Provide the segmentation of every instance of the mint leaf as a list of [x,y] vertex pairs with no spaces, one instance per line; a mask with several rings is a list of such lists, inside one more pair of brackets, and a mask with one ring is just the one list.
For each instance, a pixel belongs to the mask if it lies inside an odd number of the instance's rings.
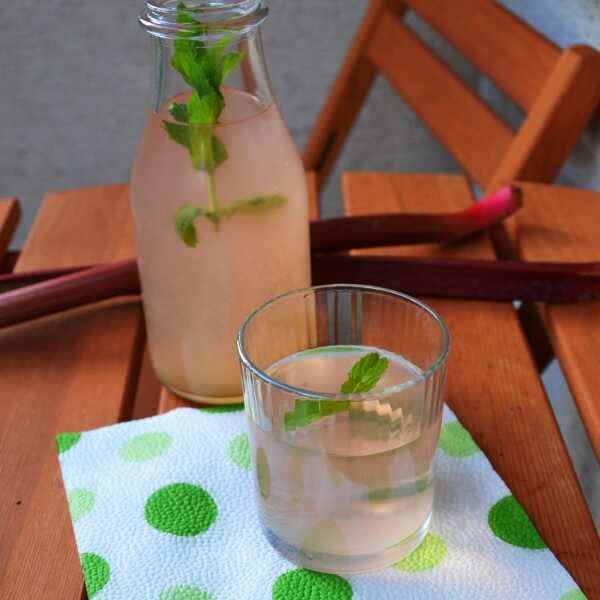
[[206,26],[196,22],[183,2],[179,2],[177,6],[178,11],[177,20],[177,24],[194,25],[185,31],[178,32],[174,45],[174,52],[171,63],[174,69],[178,71],[189,85],[193,86],[194,73],[193,66],[200,61],[207,51],[203,43],[199,40],[189,39],[191,37],[205,35],[208,30]]
[[310,424],[324,417],[348,410],[350,403],[349,401],[335,401],[329,400],[319,401],[313,400],[296,399],[294,410],[284,414],[284,426],[286,431],[290,431]]
[[211,172],[229,157],[224,145],[213,133],[211,127],[199,125],[197,126],[173,123],[167,121],[163,121],[164,128],[171,139],[184,147],[189,151],[192,162],[195,169]]
[[[237,201],[228,206],[216,210],[197,207],[191,204],[184,204],[176,210],[174,221],[177,231],[182,240],[189,246],[195,247],[197,242],[194,222],[199,216],[203,216],[215,224],[219,223],[222,219],[229,218],[238,212],[255,213],[283,204],[287,199],[282,196],[257,196],[247,200]],[[215,156],[222,161],[222,151],[226,153],[225,148],[214,135],[212,140],[216,149],[210,150],[213,154],[211,160],[215,160]],[[187,144],[187,137],[183,141]]]
[[368,354],[359,360],[352,368],[348,374],[348,378],[342,385],[340,391],[343,393],[363,393],[369,391],[375,387],[387,369],[389,364],[389,360],[380,356],[376,351]]
[[202,213],[202,210],[189,204],[186,204],[179,207],[176,212],[174,218],[174,222],[176,230],[179,236],[186,245],[190,247],[196,247],[198,242],[196,228],[194,222]]
[[[322,400],[296,399],[293,411],[289,411],[284,414],[284,425],[285,431],[291,431],[310,424],[320,419],[350,409],[350,401],[334,400]],[[369,391],[375,387],[389,366],[389,360],[380,356],[376,351],[366,355],[353,365],[348,374],[348,379],[341,385],[340,393],[363,393]]]
[[220,65],[220,85],[224,82],[227,77],[240,65],[244,57],[244,52],[237,52],[225,55],[222,59]]
[[192,145],[191,152],[193,164],[196,169],[206,171],[211,173],[229,157],[225,146],[212,132],[212,128],[198,126],[191,128],[195,131],[192,137]]
[[221,66],[225,51],[227,47],[231,42],[233,36],[224,36],[211,47],[202,58],[202,67],[205,74],[213,89],[217,90],[220,88],[222,81],[222,70]]
[[269,209],[278,207],[282,205],[286,202],[286,198],[281,195],[259,195],[250,198],[236,201],[229,205],[221,209],[220,213],[222,217],[230,217],[237,213],[253,213],[262,212]]
[[186,104],[183,104],[174,102],[170,105],[169,109],[169,113],[173,116],[175,120],[184,123],[188,123],[189,119],[188,108]]
[[191,151],[192,142],[191,141],[192,129],[187,125],[183,125],[172,123],[168,121],[163,121],[163,125],[167,133],[172,140]]
[[210,125],[215,123],[224,108],[225,103],[220,93],[210,92],[202,96],[198,95],[197,91],[194,91],[190,100],[186,107],[189,123],[194,124]]

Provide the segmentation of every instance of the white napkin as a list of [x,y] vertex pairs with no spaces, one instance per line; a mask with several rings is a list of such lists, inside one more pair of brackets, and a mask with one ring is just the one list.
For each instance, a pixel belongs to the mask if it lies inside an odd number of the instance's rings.
[[475,599],[572,600],[585,598],[567,572],[547,548],[500,478],[447,407],[444,413],[444,426],[436,459],[436,493],[433,526],[421,547],[397,565],[371,574],[343,577],[313,573],[297,567],[278,555],[262,537],[253,496],[253,480],[246,434],[245,416],[241,410],[186,408],[148,419],[116,425],[80,434],[60,434],[57,439],[60,462],[89,597],[98,600],[321,600]]

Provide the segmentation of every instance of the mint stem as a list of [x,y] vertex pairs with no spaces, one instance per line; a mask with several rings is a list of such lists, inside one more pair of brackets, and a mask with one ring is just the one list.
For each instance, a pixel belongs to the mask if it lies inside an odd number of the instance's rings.
[[217,195],[216,186],[216,180],[215,173],[210,170],[207,174],[207,190],[208,194],[209,206],[210,211],[216,215],[220,214],[219,213],[219,203]]

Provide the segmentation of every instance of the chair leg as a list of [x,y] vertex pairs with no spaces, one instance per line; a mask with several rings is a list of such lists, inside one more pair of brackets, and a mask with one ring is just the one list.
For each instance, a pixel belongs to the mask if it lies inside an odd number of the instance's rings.
[[548,334],[541,311],[542,307],[532,304],[523,304],[518,311],[518,317],[526,337],[539,373],[544,371],[555,356],[551,340]]
[[310,136],[304,152],[304,164],[307,171],[315,171],[317,188],[320,192],[327,179],[368,95],[376,75],[376,69],[366,56],[366,51],[382,12],[388,9],[398,16],[403,15],[405,8],[404,3],[399,0],[372,0],[328,96]]

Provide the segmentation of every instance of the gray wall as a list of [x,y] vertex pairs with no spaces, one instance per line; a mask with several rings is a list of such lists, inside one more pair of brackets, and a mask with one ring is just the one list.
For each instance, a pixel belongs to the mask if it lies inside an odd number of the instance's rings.
[[[152,76],[149,46],[135,20],[141,1],[107,0],[23,0],[0,5],[0,85],[0,197],[18,195],[24,208],[24,218],[15,241],[21,245],[45,191],[125,181],[150,97]],[[300,147],[304,145],[312,125],[367,3],[363,0],[271,0],[272,15],[265,29],[266,49],[274,86],[288,123]],[[370,169],[412,171],[458,171],[456,164],[382,79],[378,81],[325,194],[325,215],[340,211],[339,173],[343,169]],[[600,47],[600,3],[596,0],[502,0],[505,4],[562,46],[584,42]],[[556,363],[544,375],[561,426],[592,507],[600,512],[600,484],[597,465]],[[595,119],[559,178],[564,183],[592,188],[600,188],[600,118]],[[414,18],[410,22],[438,49],[466,80],[478,87],[511,122],[518,122],[521,114],[451,50]]]

